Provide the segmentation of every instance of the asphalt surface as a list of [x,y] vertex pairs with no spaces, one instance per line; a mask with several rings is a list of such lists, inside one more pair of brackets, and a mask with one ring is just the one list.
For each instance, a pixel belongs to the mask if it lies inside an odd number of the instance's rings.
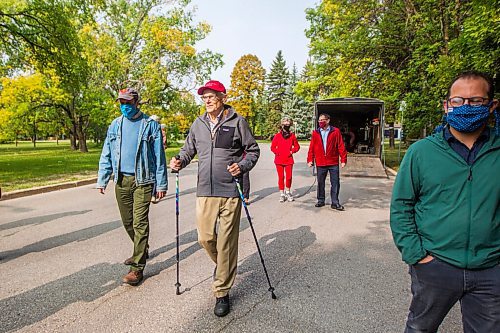
[[[195,215],[196,163],[180,172],[181,295],[175,295],[175,179],[169,174],[170,191],[166,199],[151,207],[150,259],[146,268],[144,282],[136,288],[121,284],[121,278],[129,269],[121,263],[132,253],[132,245],[121,225],[111,183],[105,195],[101,195],[90,185],[0,202],[0,275],[2,279],[0,290],[0,332],[279,332],[402,332],[410,299],[409,277],[391,238],[388,220],[392,180],[369,178],[341,178],[341,201],[347,209],[343,212],[333,211],[328,207],[314,208],[316,183],[305,161],[307,147],[303,147],[296,157],[293,183],[295,202],[279,203],[276,172],[268,145],[262,144],[262,158],[251,173],[251,204],[249,208],[268,271],[278,299],[272,300],[248,222],[243,212],[240,230],[239,264],[236,282],[231,292],[232,312],[225,318],[216,318],[213,313],[214,300],[210,287],[214,265],[196,242]],[[459,308],[455,307],[441,327],[440,332],[462,332]]]

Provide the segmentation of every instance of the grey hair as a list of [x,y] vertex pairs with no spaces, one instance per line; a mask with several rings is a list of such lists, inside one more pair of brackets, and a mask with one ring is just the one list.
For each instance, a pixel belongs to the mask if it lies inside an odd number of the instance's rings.
[[216,92],[216,96],[221,99],[225,98],[225,97],[228,95],[222,92]]
[[281,119],[281,124],[282,124],[285,122],[291,123],[290,124],[291,127],[293,125],[293,121],[290,117],[286,116]]

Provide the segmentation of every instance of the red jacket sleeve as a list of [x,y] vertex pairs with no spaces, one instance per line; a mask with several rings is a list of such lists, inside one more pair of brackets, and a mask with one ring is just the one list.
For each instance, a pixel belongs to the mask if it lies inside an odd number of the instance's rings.
[[314,130],[311,135],[311,141],[309,146],[307,159],[307,163],[313,162],[314,160],[314,151],[315,139]]
[[342,136],[339,130],[338,145],[338,150],[341,162],[342,163],[347,163],[347,151],[346,151]]
[[279,153],[278,152],[278,137],[279,133],[275,134],[272,140],[271,145],[271,151],[275,154]]
[[293,154],[299,151],[300,147],[300,146],[296,137],[294,133],[292,133],[292,146],[291,153]]

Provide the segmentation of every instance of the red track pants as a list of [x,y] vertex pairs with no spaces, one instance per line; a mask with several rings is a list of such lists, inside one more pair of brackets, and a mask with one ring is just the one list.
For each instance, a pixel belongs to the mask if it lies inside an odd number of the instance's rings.
[[291,188],[292,178],[292,174],[293,164],[285,165],[276,164],[276,167],[278,175],[278,182],[279,190],[284,190],[285,186],[285,182],[286,184],[286,188]]

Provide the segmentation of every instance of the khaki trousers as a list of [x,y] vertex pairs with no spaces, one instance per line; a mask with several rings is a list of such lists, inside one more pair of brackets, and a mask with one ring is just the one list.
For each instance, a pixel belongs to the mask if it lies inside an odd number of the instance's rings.
[[[198,232],[198,241],[205,250],[216,265],[216,269],[212,289],[216,297],[222,297],[227,295],[234,282],[237,271],[239,227],[241,214],[241,202],[240,198],[209,197],[198,197],[196,203],[197,228]],[[217,231],[217,221],[220,223]]]

